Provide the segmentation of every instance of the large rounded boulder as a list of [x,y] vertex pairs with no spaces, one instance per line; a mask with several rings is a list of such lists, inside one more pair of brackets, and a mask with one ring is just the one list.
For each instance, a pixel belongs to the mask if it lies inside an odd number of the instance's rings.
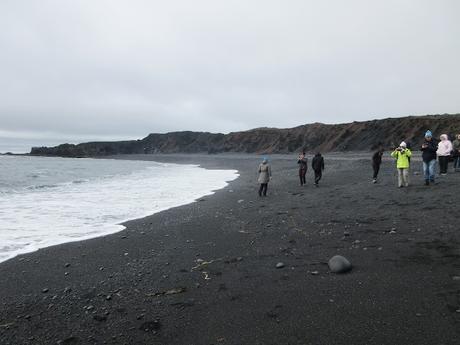
[[331,272],[336,273],[345,273],[351,270],[352,269],[352,265],[349,260],[344,257],[339,255],[335,255],[329,260],[328,264],[331,271]]

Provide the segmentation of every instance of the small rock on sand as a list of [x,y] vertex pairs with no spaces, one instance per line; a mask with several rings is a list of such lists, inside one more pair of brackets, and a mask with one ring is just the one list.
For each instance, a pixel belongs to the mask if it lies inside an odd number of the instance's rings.
[[345,257],[338,255],[336,255],[331,258],[328,263],[331,272],[336,273],[344,273],[349,271],[352,269],[352,265]]
[[278,263],[277,263],[275,267],[278,269],[285,267],[284,263],[280,262]]
[[160,329],[162,325],[161,324],[159,320],[152,320],[154,321],[149,321],[145,322],[140,325],[139,329],[144,331],[147,332],[152,331],[156,331]]
[[105,321],[107,320],[107,316],[105,315],[97,315],[97,314],[93,316],[93,319],[100,322]]

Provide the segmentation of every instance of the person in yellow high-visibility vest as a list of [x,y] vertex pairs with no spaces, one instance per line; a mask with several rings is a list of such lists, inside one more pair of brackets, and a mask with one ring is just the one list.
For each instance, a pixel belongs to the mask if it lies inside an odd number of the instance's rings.
[[404,187],[402,186],[407,187],[409,184],[409,172],[411,152],[407,147],[407,144],[403,141],[391,154],[392,157],[396,159],[396,164],[398,172],[398,188]]

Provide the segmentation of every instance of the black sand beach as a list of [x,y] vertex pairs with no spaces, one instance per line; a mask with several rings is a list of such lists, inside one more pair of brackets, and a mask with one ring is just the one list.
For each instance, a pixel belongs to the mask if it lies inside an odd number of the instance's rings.
[[[437,185],[425,187],[421,176],[413,176],[422,163],[413,158],[410,188],[397,189],[394,162],[387,160],[383,162],[380,184],[371,184],[370,154],[326,154],[326,171],[318,189],[314,187],[311,168],[307,175],[307,185],[302,188],[298,185],[296,156],[272,156],[273,179],[266,198],[258,198],[255,172],[260,158],[250,155],[134,155],[116,157],[123,159],[148,159],[165,162],[195,163],[207,168],[238,169],[241,176],[225,188],[194,203],[126,223],[127,230],[105,237],[52,247],[17,257],[0,264],[0,345],[37,344],[179,344],[183,345],[214,344],[460,344],[460,173],[440,177]],[[355,267],[351,272],[340,275],[330,273],[326,262],[336,253],[347,257]],[[284,268],[274,268],[282,261]]]

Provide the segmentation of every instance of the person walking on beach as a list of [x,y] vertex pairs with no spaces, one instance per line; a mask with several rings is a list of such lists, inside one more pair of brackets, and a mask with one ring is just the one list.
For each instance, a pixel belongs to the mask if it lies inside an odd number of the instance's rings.
[[314,157],[312,160],[312,168],[314,172],[314,176],[315,186],[318,187],[319,185],[319,181],[320,181],[322,177],[322,173],[324,169],[324,159],[321,154],[321,153],[318,152]]
[[384,150],[381,146],[373,155],[372,157],[373,177],[373,183],[377,183],[377,179],[380,167],[382,161],[382,157],[384,152]]
[[438,143],[438,147],[437,152],[440,168],[440,174],[442,175],[447,175],[449,156],[451,155],[452,149],[452,144],[447,135],[443,133],[440,137],[440,142]]
[[266,157],[264,157],[262,162],[259,166],[258,171],[258,181],[260,185],[259,192],[259,196],[266,196],[267,194],[268,184],[271,179],[272,175],[271,174],[271,168]]
[[429,186],[430,182],[435,184],[435,172],[437,153],[436,155],[437,147],[435,142],[432,137],[432,133],[429,129],[425,134],[425,138],[424,142],[421,147],[422,155],[423,166],[423,170],[425,181],[425,185]]
[[400,188],[404,187],[408,187],[409,183],[409,171],[411,152],[407,147],[406,143],[403,141],[391,154],[392,157],[396,159],[397,168],[398,172],[398,187]]
[[298,160],[298,162],[297,163],[299,167],[299,173],[300,185],[302,186],[306,184],[306,175],[308,167],[307,160],[307,159],[305,156],[305,152],[303,152],[299,155]]
[[460,133],[458,133],[456,138],[453,142],[453,147],[454,165],[454,171],[456,172],[460,171]]

